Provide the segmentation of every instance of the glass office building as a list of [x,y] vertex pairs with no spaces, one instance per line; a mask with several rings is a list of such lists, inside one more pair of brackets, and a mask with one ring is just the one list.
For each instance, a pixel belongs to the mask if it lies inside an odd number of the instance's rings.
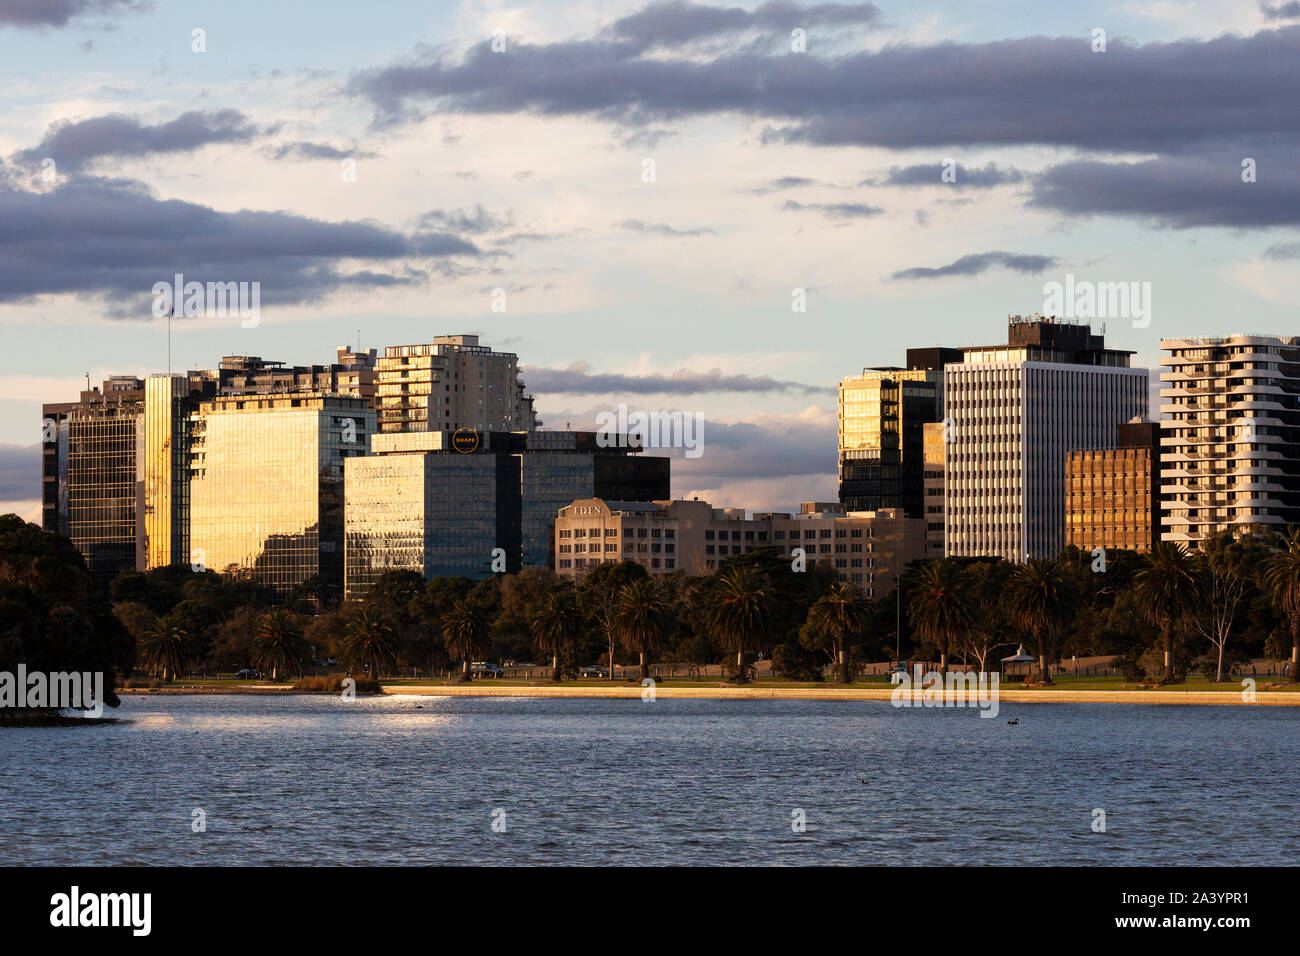
[[107,588],[121,571],[134,568],[136,559],[137,439],[142,407],[138,400],[78,406],[67,416],[67,485],[68,537],[84,557],[93,580],[100,588]]
[[375,415],[365,399],[336,395],[287,394],[276,396],[228,396],[201,402],[192,427],[189,532],[190,563],[218,572],[232,573],[284,593],[318,575],[324,593],[343,591],[344,462],[365,454]]

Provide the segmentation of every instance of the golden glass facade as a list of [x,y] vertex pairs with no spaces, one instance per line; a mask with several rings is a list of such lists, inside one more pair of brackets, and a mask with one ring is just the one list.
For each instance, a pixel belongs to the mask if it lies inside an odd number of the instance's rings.
[[238,574],[282,593],[319,574],[324,589],[343,589],[343,498],[344,460],[366,454],[368,438],[374,431],[374,414],[365,400],[340,395],[290,395],[273,397],[234,396],[201,402],[195,421],[191,452],[190,561],[213,571]]
[[942,372],[936,369],[888,369],[866,369],[862,374],[843,379],[839,386],[839,498],[847,510],[862,511],[902,507],[910,517],[922,516],[922,427],[938,418],[942,400]]
[[146,570],[188,561],[188,521],[189,487],[187,466],[191,405],[186,401],[191,391],[186,376],[154,375],[145,380],[144,450],[141,459],[144,500],[142,521],[141,568]]
[[498,542],[498,471],[513,466],[514,484],[518,488],[518,467],[515,455],[433,453],[380,455],[346,461],[346,596],[357,598],[383,573],[393,570],[411,570],[430,578],[437,576],[482,577],[490,573],[493,549],[500,546],[516,552],[510,555],[510,570],[517,570],[517,542]]
[[122,570],[134,568],[136,557],[137,433],[142,416],[142,403],[133,402],[78,406],[68,414],[67,487],[69,523],[68,537],[85,558],[88,570],[97,584],[106,588]]
[[1066,473],[1066,515],[1067,543],[1087,552],[1097,548],[1148,552],[1159,538],[1159,509],[1158,470],[1152,474],[1153,457],[1151,448],[1125,447],[1115,449],[1075,451],[1068,455]]

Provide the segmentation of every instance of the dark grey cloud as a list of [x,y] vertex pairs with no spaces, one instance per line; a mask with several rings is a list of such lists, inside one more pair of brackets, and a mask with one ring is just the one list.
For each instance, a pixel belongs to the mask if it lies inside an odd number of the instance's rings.
[[795,211],[807,210],[818,211],[829,218],[838,219],[846,219],[869,218],[884,213],[882,208],[859,202],[809,203],[803,203],[793,200],[786,200],[781,209]]
[[21,27],[63,27],[72,19],[89,16],[147,9],[152,5],[142,0],[3,0],[0,4],[0,25],[11,25]]
[[1288,243],[1276,244],[1265,250],[1264,258],[1273,261],[1282,261],[1294,259],[1300,259],[1300,242],[1292,242]]
[[430,210],[420,215],[416,221],[421,229],[445,232],[479,234],[499,231],[510,226],[514,219],[508,214],[494,215],[483,208],[481,204],[476,204],[472,209],[438,210]]
[[[1294,152],[1244,150],[1192,158],[1171,156],[1137,162],[1076,161],[1056,165],[1034,177],[1031,205],[1073,215],[1089,216],[1099,214],[1147,220],[1173,228],[1211,226],[1236,228],[1300,226],[1300,174]],[[1243,182],[1242,161],[1246,156],[1255,160],[1255,182]]]
[[[41,448],[40,444],[22,445],[10,443],[0,443],[0,501],[27,501],[41,498]],[[37,430],[34,421],[32,430]]]
[[650,5],[615,22],[606,35],[631,43],[639,50],[682,45],[700,39],[755,30],[782,30],[827,25],[877,26],[882,20],[882,12],[872,4],[824,4],[801,6],[788,2],[767,2],[750,11],[737,7],[715,7],[677,0]]
[[294,141],[280,144],[267,148],[266,152],[272,159],[292,161],[335,160],[369,158],[377,157],[378,153],[348,148],[336,147],[328,143],[305,141]]
[[769,376],[753,376],[741,374],[725,374],[717,369],[700,372],[682,369],[670,374],[631,375],[620,373],[590,373],[588,363],[576,362],[563,369],[524,367],[523,374],[530,391],[536,393],[597,394],[666,394],[679,395],[716,392],[733,393],[782,393],[802,395],[834,393],[836,389],[774,379]]
[[1300,69],[1300,27],[1290,26],[1249,35],[1137,45],[1113,38],[1106,53],[1092,53],[1090,36],[1021,38],[994,42],[899,45],[832,58],[804,55],[765,55],[746,49],[711,57],[649,56],[637,42],[603,34],[589,40],[513,45],[506,54],[493,53],[485,41],[457,60],[423,50],[395,64],[355,75],[349,88],[373,102],[380,125],[434,110],[500,114],[589,115],[624,126],[723,113],[770,120],[764,141],[910,148],[935,146],[1040,144],[1107,152],[1178,152],[1205,144],[1281,140],[1300,143]]
[[954,181],[946,182],[941,178],[944,168],[942,164],[920,164],[903,167],[893,167],[882,177],[864,180],[860,185],[867,186],[932,186],[986,188],[1006,184],[1020,183],[1027,177],[1018,170],[1008,167],[999,167],[991,161],[982,168],[968,168],[957,164]]
[[[832,416],[823,421],[811,423],[803,419],[784,419],[759,423],[751,422],[726,423],[706,418],[703,433],[702,454],[697,459],[675,458],[672,467],[675,487],[725,487],[736,482],[820,475],[834,475],[836,471],[837,426]],[[714,503],[721,507],[731,502],[721,501]],[[805,498],[809,497],[807,490],[800,492]]]
[[823,185],[814,179],[806,177],[789,175],[765,182],[754,187],[750,191],[756,194],[764,194],[814,186]]
[[46,157],[53,159],[60,172],[76,172],[95,160],[108,157],[121,158],[160,153],[188,152],[213,143],[247,143],[261,132],[242,112],[231,108],[212,112],[189,111],[169,122],[152,125],[143,124],[138,118],[116,113],[73,122],[54,123],[38,145],[15,154],[15,162],[36,166]]
[[[476,256],[480,251],[470,242],[450,233],[428,232],[403,233],[372,222],[328,222],[283,212],[245,210],[224,212],[190,202],[158,199],[140,184],[88,178],[70,180],[46,193],[31,192],[0,184],[0,302],[21,302],[41,294],[64,293],[105,297],[111,316],[148,318],[151,286],[181,272],[188,281],[259,281],[263,304],[308,303],[340,289],[420,284],[442,271],[447,257]],[[349,273],[339,268],[345,259],[362,262],[361,272]]]
[[1286,20],[1300,18],[1300,0],[1293,0],[1289,2],[1270,4],[1262,0],[1258,5],[1266,20]]
[[1034,274],[1055,266],[1059,260],[1055,257],[1027,254],[1018,254],[999,251],[965,255],[946,265],[932,268],[924,267],[912,268],[893,273],[891,279],[900,280],[931,279],[952,276],[966,276],[977,275],[996,267],[1000,267],[1023,273]]
[[712,228],[702,227],[683,229],[660,223],[648,223],[640,220],[628,218],[622,221],[619,225],[625,230],[671,237],[695,237],[716,234]]

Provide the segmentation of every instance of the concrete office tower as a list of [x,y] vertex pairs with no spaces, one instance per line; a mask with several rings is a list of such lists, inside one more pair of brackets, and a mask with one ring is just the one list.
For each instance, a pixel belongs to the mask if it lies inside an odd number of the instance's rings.
[[577,498],[602,496],[648,500],[667,497],[670,487],[670,459],[636,454],[637,448],[598,447],[595,433],[555,432],[459,432],[464,444],[455,444],[456,431],[379,433],[371,441],[371,455],[346,462],[346,594],[358,598],[385,570],[413,570],[429,578],[444,576],[485,577],[497,571],[515,572],[526,566],[550,566],[554,519],[559,508]]
[[965,348],[963,362],[945,365],[945,414],[950,430],[946,451],[946,554],[954,556],[996,555],[1014,561],[1057,555],[1065,544],[1065,467],[1069,451],[1115,447],[1118,425],[1148,413],[1148,372],[1129,367],[1130,351],[1105,348],[1104,338],[1086,326],[1049,318],[1010,316],[1007,345]]
[[377,406],[380,432],[455,431],[464,427],[478,431],[533,431],[539,426],[534,413],[532,396],[527,394],[519,377],[517,355],[480,346],[477,335],[438,335],[431,344],[386,347],[377,364]]
[[284,362],[265,360],[258,356],[224,356],[216,373],[219,394],[269,394],[290,392],[333,393],[362,397],[374,404],[377,391],[376,350],[354,351],[344,345],[336,349],[336,363],[288,367]]
[[911,517],[923,516],[923,425],[940,420],[942,407],[944,363],[961,360],[961,350],[939,348],[907,349],[907,368],[891,367],[866,368],[861,374],[844,378],[839,386],[839,499],[847,511],[862,511],[883,508],[901,508]]
[[1160,539],[1162,510],[1160,424],[1140,419],[1118,426],[1117,448],[1070,452],[1067,462],[1066,523],[1067,543],[1085,551],[1118,549],[1146,552]]
[[945,492],[945,437],[947,430],[943,422],[934,422],[923,425],[923,464],[924,518],[926,522],[926,544],[925,557],[930,558],[940,558],[944,556]]
[[1167,510],[1161,538],[1193,547],[1216,532],[1256,526],[1278,529],[1300,521],[1300,337],[1235,334],[1223,338],[1163,339],[1161,411],[1165,416],[1162,443],[1164,462],[1162,485]]
[[341,596],[344,576],[344,462],[363,455],[375,426],[374,412],[361,397],[305,393],[284,395],[224,396],[199,402],[190,447],[189,561],[195,566],[240,576],[285,594],[318,575],[322,595]]

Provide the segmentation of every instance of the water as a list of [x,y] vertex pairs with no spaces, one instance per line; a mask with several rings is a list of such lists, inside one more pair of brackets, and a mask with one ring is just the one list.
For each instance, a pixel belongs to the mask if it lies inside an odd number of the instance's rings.
[[[108,727],[0,729],[0,863],[9,864],[997,864],[1247,864],[1275,862],[1274,848],[1292,837],[1300,771],[1293,758],[1299,713],[1292,708],[1004,704],[998,719],[979,718],[974,710],[898,710],[883,702],[494,699],[392,697],[345,702],[335,697],[125,697]],[[191,832],[193,809],[206,813],[207,832]],[[1106,833],[1093,832],[1094,807],[1106,811]],[[794,810],[804,811],[806,832],[793,832]]]

